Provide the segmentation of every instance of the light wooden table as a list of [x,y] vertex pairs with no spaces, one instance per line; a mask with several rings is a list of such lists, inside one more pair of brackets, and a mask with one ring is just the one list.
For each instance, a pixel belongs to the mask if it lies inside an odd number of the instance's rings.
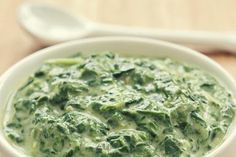
[[[52,3],[57,3],[57,5],[61,5],[75,13],[96,21],[117,24],[121,24],[131,26],[140,26],[158,28],[180,29],[199,30],[221,31],[236,30],[236,0],[178,0],[40,0]],[[41,48],[34,40],[21,30],[16,20],[16,9],[18,5],[24,1],[20,0],[1,0],[0,3],[0,74],[6,70],[10,66],[22,58]],[[217,53],[209,56],[219,63],[226,69],[236,78],[236,55]]]

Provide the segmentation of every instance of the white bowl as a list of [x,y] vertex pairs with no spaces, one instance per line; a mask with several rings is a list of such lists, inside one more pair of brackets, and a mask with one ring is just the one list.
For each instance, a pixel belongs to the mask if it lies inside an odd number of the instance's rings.
[[[5,111],[8,99],[12,93],[14,93],[27,78],[31,74],[41,65],[42,65],[45,60],[53,58],[67,57],[79,52],[86,53],[106,51],[112,51],[124,55],[132,56],[161,57],[169,57],[180,61],[185,62],[196,65],[199,67],[215,76],[232,94],[235,99],[236,97],[236,84],[234,80],[223,68],[213,61],[207,57],[195,51],[188,48],[165,42],[161,41],[140,38],[120,37],[106,37],[102,38],[98,38],[74,41],[58,45],[48,48],[39,51],[27,57],[19,62],[13,66],[6,72],[2,75],[0,85],[0,156],[3,157],[22,157],[26,156],[8,141],[4,135],[3,128],[4,114],[10,114]],[[221,156],[230,157],[234,157],[234,146],[236,149],[236,121],[234,120],[230,127],[222,144],[205,156],[210,157],[223,157]]]

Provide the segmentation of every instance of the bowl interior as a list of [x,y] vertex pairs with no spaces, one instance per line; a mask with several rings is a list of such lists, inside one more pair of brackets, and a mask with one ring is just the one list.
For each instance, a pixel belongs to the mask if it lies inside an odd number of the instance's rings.
[[[45,60],[53,58],[58,58],[71,56],[79,52],[85,54],[94,53],[98,53],[104,51],[111,51],[123,55],[127,56],[142,57],[142,56],[155,58],[160,57],[169,57],[176,60],[192,64],[197,66],[210,73],[216,77],[232,94],[235,99],[236,97],[236,85],[234,81],[231,76],[227,73],[217,64],[213,61],[201,54],[190,49],[184,47],[169,43],[165,42],[147,39],[120,37],[108,37],[104,38],[99,38],[76,41],[63,44],[44,49],[38,52],[33,54],[26,58],[16,64],[5,73],[2,76],[0,84],[0,98],[1,102],[0,107],[0,156],[2,156],[1,153],[5,156],[12,157],[19,156],[23,157],[13,146],[9,144],[4,136],[3,131],[3,127],[4,115],[9,113],[5,110],[8,99],[21,85],[28,77],[31,74],[41,65],[42,65]],[[223,155],[228,157],[233,156],[233,145],[236,146],[236,140],[234,144],[232,144],[236,128],[236,124],[235,119],[226,136],[227,140],[224,141],[218,148],[214,150],[206,156],[219,156],[219,157]]]

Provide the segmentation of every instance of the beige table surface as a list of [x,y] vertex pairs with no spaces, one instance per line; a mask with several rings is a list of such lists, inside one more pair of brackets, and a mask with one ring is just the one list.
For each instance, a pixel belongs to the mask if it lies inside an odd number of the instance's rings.
[[[63,6],[71,11],[75,13],[96,21],[115,24],[121,24],[129,26],[140,26],[156,28],[182,29],[195,30],[224,31],[229,31],[236,30],[236,0],[40,0],[52,3],[56,3]],[[19,26],[16,20],[16,8],[24,1],[20,0],[0,0],[0,74],[4,72],[7,68],[22,58],[41,48],[40,45],[24,32]],[[236,55],[218,53],[208,55],[219,63],[236,78]]]

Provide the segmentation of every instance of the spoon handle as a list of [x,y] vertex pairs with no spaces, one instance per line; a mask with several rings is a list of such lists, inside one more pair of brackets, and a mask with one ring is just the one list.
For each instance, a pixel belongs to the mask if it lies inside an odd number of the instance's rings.
[[119,26],[107,25],[98,24],[95,28],[93,34],[91,35],[96,36],[108,36],[112,35],[125,36],[133,36],[144,37],[163,40],[180,44],[194,48],[204,52],[210,52],[214,50],[225,50],[231,52],[236,53],[236,40],[234,37],[234,33],[230,32],[225,32],[219,33],[215,32],[199,31],[175,31],[155,29],[133,28]]

